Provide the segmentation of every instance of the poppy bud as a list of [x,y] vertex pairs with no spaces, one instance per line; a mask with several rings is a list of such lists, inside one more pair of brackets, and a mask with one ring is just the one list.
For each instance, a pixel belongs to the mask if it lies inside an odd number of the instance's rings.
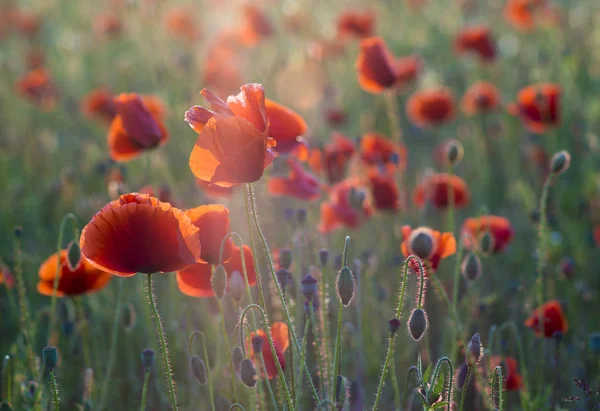
[[479,240],[479,248],[480,250],[483,254],[488,256],[492,254],[495,246],[495,241],[494,237],[491,232],[487,231],[485,231],[480,235]]
[[410,235],[408,239],[409,249],[418,257],[422,260],[428,260],[431,256],[434,250],[434,239],[429,229],[420,228],[413,231]]
[[319,251],[319,259],[322,267],[325,267],[327,264],[329,256],[329,251],[326,249],[322,249],[320,250]]
[[314,299],[310,300],[305,300],[304,305],[304,309],[305,315],[310,316],[310,304],[312,304],[312,307],[315,312],[318,310],[319,306],[319,304],[318,299]]
[[258,354],[262,353],[263,337],[259,335],[254,335],[251,340],[254,353]]
[[136,318],[137,318],[136,314],[135,307],[132,303],[127,303],[122,307],[121,323],[127,332],[131,332],[136,323]]
[[285,208],[284,211],[284,217],[286,221],[287,222],[291,224],[293,222],[294,210],[293,208]]
[[472,337],[468,345],[465,357],[465,360],[468,365],[471,366],[478,364],[483,356],[483,348],[481,343],[480,334],[476,332]]
[[69,270],[73,272],[79,267],[81,260],[81,252],[80,247],[78,241],[71,241],[67,247],[67,263]]
[[456,386],[458,390],[462,390],[465,384],[466,380],[467,372],[468,368],[467,364],[462,364],[458,369],[455,381],[456,381]]
[[24,229],[20,226],[16,226],[14,229],[14,234],[16,238],[20,238],[22,234],[23,230]]
[[144,368],[148,369],[152,367],[154,362],[155,355],[155,351],[154,350],[150,348],[145,348],[147,349],[142,350],[141,359],[142,357],[142,363],[144,367]]
[[292,276],[290,272],[286,269],[282,268],[276,272],[276,276],[279,283],[284,290],[287,286],[292,280]]
[[567,150],[563,150],[554,154],[550,162],[550,168],[551,172],[555,175],[559,175],[567,171],[570,165],[571,160],[571,156]]
[[305,223],[307,216],[307,210],[304,208],[298,208],[296,212],[296,217],[299,224],[302,225]]
[[305,276],[301,281],[301,291],[305,298],[309,300],[315,296],[317,292],[317,279],[309,274],[309,275]]
[[241,273],[236,270],[232,274],[229,280],[228,291],[228,295],[230,295],[233,300],[237,302],[240,302],[244,294],[245,286],[244,280]]
[[281,248],[283,249],[280,249],[279,259],[279,263],[280,267],[289,270],[293,260],[292,250],[285,248]]
[[457,139],[452,139],[447,142],[444,147],[445,159],[448,165],[453,166],[459,163],[462,159],[464,155],[464,148],[462,144]]
[[395,317],[388,321],[388,324],[390,333],[392,336],[396,334],[397,331],[401,325],[401,320]]
[[207,380],[207,376],[206,367],[204,361],[198,356],[195,355],[190,358],[190,369],[198,382],[202,385],[206,384]]
[[244,359],[240,365],[240,370],[239,375],[240,379],[246,386],[251,388],[255,386],[258,378],[256,370],[253,363],[250,359]]
[[343,267],[339,272],[336,283],[338,297],[343,306],[347,307],[350,303],[354,295],[355,289],[355,281],[354,277],[352,273],[348,267]]
[[236,346],[232,348],[232,361],[236,372],[239,372],[240,367],[242,360],[243,362],[244,356],[243,358],[242,348],[238,346]]
[[43,349],[42,354],[42,358],[45,366],[49,369],[54,369],[57,363],[58,359],[57,349],[52,346],[48,346]]
[[428,327],[428,322],[427,315],[425,311],[421,309],[414,309],[411,313],[408,322],[408,329],[410,334],[414,341],[419,341],[424,335]]
[[211,279],[212,288],[216,298],[219,300],[223,300],[227,286],[227,274],[224,267],[221,263],[215,269]]
[[461,266],[461,273],[464,279],[468,281],[474,281],[480,277],[482,269],[481,261],[479,257],[473,252],[469,252],[463,259]]

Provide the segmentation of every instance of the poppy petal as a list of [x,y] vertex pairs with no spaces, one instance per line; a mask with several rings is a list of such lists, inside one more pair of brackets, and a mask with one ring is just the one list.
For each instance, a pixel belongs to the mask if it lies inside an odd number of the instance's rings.
[[211,282],[212,274],[212,265],[205,263],[196,263],[178,271],[176,275],[178,287],[183,294],[193,297],[200,297],[198,298],[210,297],[214,295]]

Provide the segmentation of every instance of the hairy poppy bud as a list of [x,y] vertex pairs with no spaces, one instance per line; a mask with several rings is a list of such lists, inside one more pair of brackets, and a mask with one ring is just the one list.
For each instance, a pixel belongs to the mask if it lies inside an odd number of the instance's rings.
[[276,273],[277,280],[283,289],[284,289],[284,291],[288,284],[290,284],[292,280],[292,276],[290,272],[286,269],[284,268],[280,268]]
[[479,257],[473,252],[469,252],[463,259],[461,266],[461,273],[464,279],[468,281],[474,281],[480,277],[482,269],[481,261]]
[[396,334],[397,331],[401,325],[401,320],[395,317],[388,321],[388,324],[390,333],[392,336]]
[[245,284],[242,275],[239,271],[234,271],[231,276],[230,281],[229,279],[228,293],[235,302],[240,302],[243,296],[245,288]]
[[305,276],[301,281],[301,291],[305,298],[309,300],[314,298],[317,292],[317,279],[309,274],[309,275]]
[[244,359],[240,365],[240,370],[239,375],[240,379],[246,386],[251,388],[255,386],[258,378],[256,370],[253,363],[250,359]]
[[325,267],[327,264],[329,256],[329,251],[326,249],[322,249],[320,250],[319,251],[319,259],[322,267]]
[[456,386],[458,390],[462,390],[465,384],[468,368],[467,364],[462,364],[459,368],[457,372],[455,382],[456,380]]
[[298,208],[296,212],[296,217],[299,224],[302,225],[305,223],[307,216],[307,210],[304,208]]
[[236,372],[239,372],[240,366],[244,358],[243,354],[242,349],[240,346],[236,346],[232,348],[232,361]]
[[491,232],[487,231],[485,231],[480,235],[479,240],[479,249],[484,255],[488,255],[488,256],[492,254],[495,246],[495,241],[494,237]]
[[447,141],[444,147],[445,160],[448,165],[452,166],[459,163],[462,159],[464,155],[464,148],[461,142],[455,139]]
[[73,272],[80,266],[81,260],[81,250],[78,241],[71,241],[67,247],[67,263],[69,270]]
[[227,274],[224,267],[221,263],[215,269],[211,279],[212,288],[216,298],[219,300],[223,300],[227,286]]
[[144,368],[148,369],[152,367],[154,362],[155,355],[155,351],[154,350],[150,348],[145,348],[147,349],[142,350],[141,356],[142,360],[142,365],[143,363]]
[[550,162],[550,169],[555,175],[559,175],[567,171],[570,166],[571,156],[569,152],[565,150],[563,150],[554,154]]
[[263,337],[259,335],[256,335],[252,337],[251,341],[252,343],[252,347],[255,354],[259,354],[262,353]]
[[122,308],[121,319],[121,323],[127,332],[131,332],[134,327],[136,323],[137,316],[136,315],[135,306],[131,303],[126,303]]
[[408,329],[411,336],[415,341],[419,341],[424,335],[428,327],[428,322],[427,315],[425,311],[421,309],[414,309],[411,313],[409,317],[408,324]]
[[418,257],[422,260],[428,260],[431,256],[434,250],[434,239],[432,235],[430,230],[426,228],[419,228],[413,231],[412,231],[408,239],[409,249]]
[[350,303],[354,295],[355,289],[355,281],[354,277],[352,273],[348,267],[343,267],[340,271],[338,275],[336,285],[338,297],[343,306],[347,307]]
[[206,384],[207,380],[207,373],[205,364],[203,360],[195,355],[190,358],[190,369],[192,373],[198,382],[202,385]]
[[481,343],[480,334],[476,332],[472,337],[468,345],[465,357],[465,360],[468,365],[471,366],[478,364],[483,356],[483,348]]
[[283,249],[280,249],[279,259],[279,263],[280,267],[289,270],[293,260],[292,250],[285,248],[281,248]]

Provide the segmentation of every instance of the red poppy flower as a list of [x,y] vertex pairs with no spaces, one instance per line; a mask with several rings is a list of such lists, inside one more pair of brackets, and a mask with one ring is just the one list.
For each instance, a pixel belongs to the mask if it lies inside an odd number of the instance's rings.
[[472,53],[476,54],[480,60],[485,62],[494,61],[496,54],[496,46],[490,29],[486,26],[474,26],[465,29],[460,32],[455,41],[455,48],[459,54]]
[[538,337],[543,336],[550,339],[556,332],[560,332],[564,334],[568,331],[568,322],[561,305],[559,301],[555,300],[551,300],[535,310],[531,316],[525,321],[525,325],[533,330]]
[[363,162],[370,166],[389,166],[402,170],[406,168],[407,153],[405,147],[394,142],[384,135],[377,133],[368,133],[363,135],[360,141],[361,158]]
[[41,48],[36,46],[32,46],[27,50],[25,58],[26,62],[26,65],[29,70],[33,70],[38,69],[44,66],[46,62],[46,57],[44,52]]
[[3,263],[0,262],[0,285],[4,284],[8,289],[12,289],[15,281],[14,276],[11,271],[9,267]]
[[226,187],[242,183],[247,183],[259,180],[263,173],[265,167],[271,163],[274,154],[271,148],[277,143],[268,136],[269,122],[266,112],[264,90],[261,84],[246,84],[241,87],[241,92],[236,96],[229,96],[226,102],[204,88],[201,93],[211,104],[211,110],[198,106],[191,107],[185,114],[185,121],[200,135],[190,157],[190,168],[197,178],[218,185]]
[[185,211],[185,213],[199,230],[199,235],[201,246],[201,251],[200,258],[205,262],[212,264],[217,264],[220,262],[226,261],[231,257],[232,247],[231,238],[225,243],[223,250],[223,261],[219,259],[222,239],[230,232],[229,210],[225,206],[217,204],[204,205]]
[[385,173],[381,173],[374,169],[369,172],[369,186],[371,190],[371,194],[373,201],[373,206],[378,210],[382,210],[397,211],[400,207],[400,195],[398,187],[393,174]]
[[142,98],[134,93],[128,94],[124,93],[114,98],[117,112],[111,123],[108,134],[108,144],[111,158],[116,161],[130,161],[139,155],[145,150],[151,149],[164,144],[168,141],[169,135],[162,122],[163,110],[156,99],[148,97]]
[[167,30],[173,37],[193,42],[200,38],[200,31],[197,22],[194,17],[196,12],[186,7],[175,7],[168,11],[165,17],[165,26]]
[[230,198],[233,194],[234,187],[223,187],[216,185],[214,185],[209,182],[204,181],[196,178],[196,183],[198,187],[202,190],[207,197],[211,199],[216,200],[223,198]]
[[[181,270],[177,271],[177,281],[180,291],[184,294],[189,296],[202,298],[214,296],[211,282],[213,265],[203,262],[198,262]],[[243,270],[240,247],[234,245],[231,250],[231,257],[223,264],[229,280],[235,271],[239,272],[243,277]],[[253,258],[253,254],[251,248],[246,245],[243,245],[244,261],[247,272],[249,286],[255,285],[257,281]]]
[[201,249],[198,229],[182,211],[147,195],[133,193],[123,195],[100,210],[83,229],[80,241],[82,254],[89,259],[92,264],[101,269],[122,276],[131,276],[139,272],[149,274],[160,272],[170,272],[179,270],[186,266],[193,264],[199,259]]
[[345,11],[338,16],[337,23],[337,30],[338,36],[342,38],[349,37],[365,38],[373,35],[375,22],[375,16],[373,12],[369,11]]
[[561,87],[555,84],[537,84],[526,87],[519,91],[517,98],[517,104],[518,112],[526,128],[532,132],[537,133],[542,133],[558,125],[560,121],[560,109]]
[[101,39],[114,39],[118,38],[121,34],[123,29],[123,25],[120,19],[114,15],[110,14],[106,14],[102,15],[98,15],[94,20],[93,29],[97,37]]
[[[59,297],[86,294],[98,291],[107,285],[112,277],[112,274],[98,269],[82,255],[79,265],[73,270],[71,270],[67,261],[67,250],[60,251],[60,266],[58,286],[56,295]],[[38,293],[48,296],[53,296],[54,280],[56,275],[58,260],[56,253],[54,253],[42,264],[39,270],[39,276],[40,280],[37,286]]]
[[331,108],[326,111],[326,120],[330,127],[336,127],[341,125],[345,123],[347,119],[347,113],[341,109],[337,108]]
[[241,39],[244,44],[251,47],[257,45],[262,39],[270,37],[273,33],[273,28],[271,23],[263,11],[254,5],[250,4],[246,4],[243,9],[243,17],[241,27]]
[[[254,336],[258,336],[262,338],[261,354],[264,359],[267,376],[268,380],[275,378],[278,372],[276,363],[271,350],[267,335],[261,328],[255,334],[253,331],[247,339],[247,352],[250,353],[250,358],[255,360],[256,354],[253,349],[252,343],[252,339]],[[283,322],[274,322],[270,328],[270,333],[273,340],[273,344],[275,348],[276,355],[282,370],[285,370],[285,366],[286,366],[284,354],[289,346],[289,337],[287,324]],[[262,368],[262,363],[258,363],[262,371],[262,376],[264,379],[264,371]]]
[[23,97],[27,99],[39,107],[43,110],[51,110],[55,107],[57,98],[57,91],[53,80],[50,74],[46,69],[42,67],[28,72],[17,81],[16,86],[18,93]]
[[373,93],[380,93],[386,90],[403,86],[415,79],[421,69],[421,61],[418,57],[412,56],[398,59],[392,55],[384,41],[379,37],[370,37],[361,41],[360,46],[360,51],[356,63],[356,67],[359,83],[364,90]]
[[36,36],[40,31],[42,24],[42,20],[40,16],[34,12],[30,11],[19,10],[15,10],[12,14],[12,22],[15,28],[22,34],[31,38]]
[[508,0],[508,1],[504,9],[504,15],[506,20],[514,27],[523,31],[531,31],[535,26],[535,12],[543,4],[545,0]]
[[277,143],[273,150],[279,153],[289,153],[303,148],[304,151],[307,151],[305,140],[301,137],[307,132],[307,125],[303,118],[292,110],[266,98],[265,104],[267,117],[269,122],[269,137],[273,138]]
[[342,134],[338,132],[334,131],[331,136],[332,141],[325,145],[324,149],[311,149],[308,161],[309,165],[314,172],[318,174],[326,174],[329,182],[332,183],[340,182],[345,176],[348,163],[355,152],[355,147],[353,142]]
[[504,251],[514,236],[514,231],[508,219],[506,218],[492,215],[488,215],[477,218],[469,218],[465,220],[461,232],[466,246],[470,248],[475,246],[478,240],[483,233],[488,232],[493,236],[494,244],[493,253],[500,253]]
[[503,365],[504,383],[504,389],[507,391],[517,391],[523,388],[523,380],[522,376],[518,373],[518,363],[516,359],[512,357],[508,356],[503,358],[499,356],[490,356],[490,367],[492,370],[499,366]]
[[414,229],[407,225],[402,227],[403,240],[401,244],[401,249],[404,256],[415,255],[421,259],[428,267],[431,271],[435,271],[442,259],[450,256],[456,253],[456,240],[452,233],[435,231],[427,227],[421,227]]
[[407,102],[407,113],[410,120],[416,125],[420,127],[427,127],[438,126],[450,121],[455,117],[455,102],[451,91],[443,86],[439,88],[421,91],[416,92],[410,96]]
[[87,117],[98,118],[110,123],[113,120],[117,113],[117,109],[112,93],[107,89],[102,87],[93,90],[84,97],[81,103],[81,110]]
[[269,179],[268,186],[269,193],[273,196],[288,196],[297,198],[302,200],[309,201],[317,199],[320,194],[320,182],[314,175],[304,169],[298,161],[293,158],[289,157],[285,160],[289,168],[289,175],[285,177],[273,176]]
[[497,107],[500,103],[500,94],[496,87],[491,83],[484,81],[478,81],[469,87],[469,88],[465,93],[461,101],[461,107],[464,113],[470,116],[490,111]]
[[458,176],[445,173],[437,173],[423,179],[416,188],[413,194],[413,200],[414,204],[421,208],[429,201],[438,209],[444,209],[448,207],[449,203],[449,190],[453,191],[453,201],[454,207],[458,208],[466,206],[470,201],[470,192],[464,180]]
[[319,230],[324,233],[328,233],[343,226],[346,226],[353,229],[358,228],[363,221],[371,215],[372,211],[371,206],[365,201],[364,186],[357,181],[348,179],[336,184],[330,188],[329,201],[324,201],[321,205],[320,210],[321,214]]

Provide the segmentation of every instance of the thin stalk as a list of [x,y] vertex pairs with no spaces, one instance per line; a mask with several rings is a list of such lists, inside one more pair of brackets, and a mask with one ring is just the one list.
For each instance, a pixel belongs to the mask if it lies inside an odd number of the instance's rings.
[[401,395],[396,373],[396,363],[394,355],[395,349],[395,345],[393,354],[392,352],[391,371],[390,369],[394,392],[394,396],[395,410],[398,411],[401,409]]
[[[453,292],[452,303],[452,312],[457,313],[458,309],[458,297],[460,284],[460,280],[461,276],[460,271],[461,262],[464,251],[464,242],[459,238],[459,244],[456,256],[456,260],[454,270],[453,287],[452,294]],[[459,338],[456,332],[452,342],[452,354],[453,356],[456,349],[456,345]]]
[[145,370],[143,386],[142,391],[140,410],[141,411],[145,411],[146,407],[146,401],[149,379],[151,372],[150,368],[146,368]]
[[[328,363],[331,361],[330,351],[330,338],[329,327],[327,327],[326,320],[329,309],[329,304],[327,304],[329,287],[328,280],[325,274],[325,267],[322,267],[322,271],[320,287],[321,305],[320,315],[322,327],[323,347],[325,351],[325,357]],[[327,363],[325,368],[330,365]]]
[[447,398],[446,399],[448,403],[447,407],[447,411],[451,411],[452,407],[453,387],[453,381],[454,371],[453,366],[451,360],[447,357],[441,357],[437,362],[432,375],[430,385],[435,386],[442,366],[446,364],[448,368],[448,375],[444,382],[444,387],[448,381],[448,385],[446,393]]
[[[14,248],[15,272],[20,312],[20,328],[25,340],[27,356],[27,363],[31,377],[34,378],[37,373],[37,369],[31,334],[30,333],[31,318],[24,279],[22,265],[21,244],[20,239],[18,236],[15,240]],[[39,396],[36,396],[36,405]]]
[[551,171],[546,178],[544,183],[540,200],[540,218],[538,230],[537,268],[536,287],[536,296],[537,306],[544,304],[544,295],[543,272],[546,261],[548,249],[547,216],[548,200],[550,188],[553,178],[553,174]]
[[[408,384],[411,374],[416,374],[418,379],[418,373],[419,375],[418,368],[415,366],[411,366],[408,371],[406,377],[404,390],[402,400],[402,404],[406,400],[408,389]],[[409,409],[411,408],[406,408]]]
[[395,338],[395,334],[390,336],[387,351],[383,367],[375,400],[372,410],[374,411],[378,410],[380,399],[384,384],[387,372],[394,348]]
[[55,411],[59,411],[59,401],[58,390],[55,377],[54,369],[51,368],[50,370],[49,368],[50,385],[52,393],[52,398],[53,410]]
[[243,411],[245,411],[244,407],[240,404],[239,403],[235,403],[230,406],[229,411],[231,411],[235,408],[237,408]]
[[393,141],[398,144],[402,143],[401,137],[402,138],[400,126],[398,119],[398,110],[395,91],[391,91],[384,93],[386,105],[386,112],[390,125],[391,136]]
[[235,372],[232,371],[235,370],[235,365],[234,365],[226,329],[224,312],[222,302],[217,298],[221,320],[221,330],[224,344],[228,354],[228,360],[232,370],[231,375],[231,381],[232,387],[234,394],[234,398],[235,402],[239,402],[239,398],[236,381]]
[[331,398],[335,399],[338,372],[341,353],[341,342],[343,311],[343,303],[339,302],[337,325],[336,341],[334,355],[332,373],[332,381],[331,388],[332,386]]
[[459,411],[463,411],[465,397],[468,386],[469,380],[472,370],[472,366],[468,365],[467,370],[467,372],[465,380],[461,394],[460,404]]
[[326,398],[324,386],[324,369],[323,364],[320,347],[321,343],[318,336],[317,329],[317,325],[314,307],[311,300],[308,302],[310,317],[314,339],[317,355],[320,377],[319,377],[321,388],[320,386],[321,392],[325,396],[324,400]]
[[[272,388],[270,384],[266,384],[274,409],[274,410],[278,411],[277,401],[276,400]],[[265,376],[267,375],[267,370],[264,358],[261,353],[256,353],[259,359],[259,363],[262,368],[263,371]],[[268,381],[268,377],[264,380]],[[260,371],[259,369],[259,373],[260,375]]]
[[[310,319],[306,319],[308,320],[305,322],[304,335],[301,352],[300,355],[300,360],[301,362],[305,362],[306,349],[307,343],[307,336],[310,324]],[[295,404],[298,404],[299,400],[299,396],[301,392],[302,376],[302,372],[299,379],[298,377],[298,379],[296,391]]]
[[[455,205],[454,190],[452,185],[448,183],[447,188],[448,205],[447,212],[447,217],[448,231],[454,235],[455,225],[454,213],[455,211]],[[453,172],[453,166],[449,164],[448,169],[448,173],[452,178]]]
[[[295,383],[295,376],[294,355],[294,347],[290,347],[288,355],[288,357],[290,364],[290,378],[291,394],[292,398],[296,398],[296,391],[295,393],[296,388]],[[288,337],[291,341],[291,333],[288,329]]]
[[[210,401],[212,411],[215,411],[215,407],[214,396],[211,378],[211,374],[209,362],[205,335],[200,331],[194,331],[190,336],[188,343],[188,347],[190,355],[194,355],[193,349],[192,347],[194,339],[196,335],[200,335],[202,338],[204,360],[206,367],[206,375]],[[233,371],[231,375],[235,374]]]
[[103,410],[109,393],[110,383],[112,380],[112,374],[116,359],[116,352],[118,343],[119,325],[122,306],[123,287],[119,280],[117,283],[117,295],[115,305],[112,328],[111,342],[107,367],[105,372],[101,397],[99,410]]

